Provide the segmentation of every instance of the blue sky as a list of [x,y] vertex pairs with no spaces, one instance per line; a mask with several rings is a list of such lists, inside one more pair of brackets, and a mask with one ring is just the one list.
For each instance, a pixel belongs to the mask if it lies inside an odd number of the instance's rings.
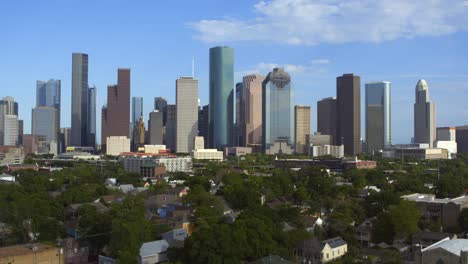
[[296,93],[296,104],[312,105],[312,132],[316,127],[316,102],[324,97],[335,96],[336,76],[352,72],[361,76],[362,104],[364,100],[364,84],[369,81],[386,80],[392,82],[392,136],[394,142],[408,142],[412,136],[414,89],[418,79],[424,78],[429,83],[431,99],[437,104],[437,126],[468,124],[468,111],[466,107],[468,86],[468,0],[430,0],[426,1],[384,0],[355,1],[351,0],[271,0],[267,1],[163,0],[128,1],[116,0],[48,0],[34,1],[17,0],[0,2],[0,50],[2,57],[0,64],[0,96],[13,96],[20,105],[20,118],[25,119],[25,133],[30,133],[31,110],[35,103],[35,81],[53,78],[62,80],[62,126],[70,126],[71,84],[71,52],[89,53],[89,85],[95,84],[98,90],[98,131],[100,135],[100,109],[106,100],[106,86],[116,82],[117,67],[130,67],[132,71],[131,96],[144,96],[145,115],[152,110],[154,96],[165,96],[171,104],[175,102],[175,80],[180,76],[191,74],[191,60],[195,57],[195,74],[199,81],[199,92],[202,104],[208,103],[208,49],[217,45],[229,45],[235,49],[235,77],[238,82],[243,74],[257,72],[265,74],[275,66],[283,66],[291,73]]

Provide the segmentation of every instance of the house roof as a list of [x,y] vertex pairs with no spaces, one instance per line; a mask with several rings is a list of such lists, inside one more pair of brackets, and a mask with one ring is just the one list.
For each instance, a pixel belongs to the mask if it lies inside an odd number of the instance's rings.
[[460,256],[461,251],[467,251],[468,249],[468,239],[454,239],[450,240],[449,238],[446,238],[434,244],[429,246],[422,250],[422,252],[423,252],[434,249],[440,248],[445,250],[455,255]]
[[322,248],[327,244],[332,248],[336,248],[348,244],[340,237],[337,237],[333,238],[325,240],[322,241]]
[[149,242],[143,244],[140,249],[140,257],[143,258],[155,255],[161,253],[166,252],[169,247],[169,243],[165,240],[159,240],[155,241]]

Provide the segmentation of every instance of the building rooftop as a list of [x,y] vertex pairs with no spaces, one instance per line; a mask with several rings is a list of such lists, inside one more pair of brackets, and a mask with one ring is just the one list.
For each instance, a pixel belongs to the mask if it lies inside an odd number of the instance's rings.
[[140,249],[140,257],[143,258],[156,255],[157,254],[161,253],[166,252],[169,247],[169,243],[165,240],[158,240],[156,241],[148,242],[143,244]]
[[434,249],[439,248],[443,249],[449,252],[458,256],[460,256],[460,252],[463,251],[467,251],[468,249],[468,239],[454,239],[450,240],[449,238],[445,238],[445,239],[438,242],[434,244],[429,246],[421,251],[422,252],[423,252]]
[[405,195],[401,196],[401,198],[409,201],[420,202],[424,202],[439,203],[443,204],[447,203],[452,202],[456,204],[464,204],[468,203],[468,196],[462,196],[451,199],[449,198],[436,198],[434,194],[425,194],[415,193],[413,194]]
[[348,244],[340,237],[337,237],[333,238],[325,240],[322,241],[322,245],[325,246],[325,244],[327,244],[332,248],[336,248]]
[[426,81],[424,79],[420,79],[417,84],[416,87],[417,91],[428,90],[429,88]]

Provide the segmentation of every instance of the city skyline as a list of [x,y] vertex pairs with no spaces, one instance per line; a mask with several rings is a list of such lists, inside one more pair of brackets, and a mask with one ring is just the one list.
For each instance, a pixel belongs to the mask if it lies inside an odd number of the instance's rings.
[[[117,7],[109,5],[108,0],[101,3],[84,2],[83,6],[76,6],[78,10],[86,11],[88,19],[78,26],[70,22],[77,14],[71,14],[71,18],[52,14],[51,4],[55,7],[54,14],[69,10],[69,4],[44,1],[40,3],[31,2],[31,8],[39,12],[24,11],[16,4],[5,4],[3,19],[7,21],[26,19],[13,30],[8,28],[2,29],[9,41],[1,44],[8,52],[5,59],[14,63],[0,67],[3,72],[12,78],[5,81],[8,93],[21,103],[19,118],[24,120],[25,135],[31,131],[30,109],[34,107],[35,98],[24,97],[24,92],[34,89],[36,80],[58,79],[62,81],[61,127],[70,127],[70,109],[66,107],[71,97],[71,73],[70,53],[81,52],[89,55],[89,84],[97,87],[97,109],[101,108],[106,99],[105,94],[107,85],[115,80],[115,67],[128,67],[132,69],[132,96],[143,96],[145,100],[144,116],[146,120],[152,107],[151,98],[158,96],[165,97],[170,104],[176,103],[172,83],[178,76],[191,74],[191,60],[195,57],[195,76],[199,81],[201,105],[208,104],[208,49],[217,45],[229,45],[235,49],[234,82],[240,82],[243,75],[259,72],[265,75],[275,66],[284,66],[294,79],[297,104],[310,105],[312,113],[316,112],[316,101],[334,95],[335,77],[348,72],[354,72],[361,77],[361,88],[367,82],[387,80],[392,82],[392,141],[396,143],[409,142],[413,134],[412,117],[405,114],[412,111],[414,83],[419,79],[426,79],[431,85],[431,97],[438,105],[437,126],[457,126],[466,124],[468,112],[458,106],[464,102],[457,94],[467,92],[468,75],[462,71],[468,67],[467,62],[461,59],[467,55],[467,49],[461,44],[466,43],[467,35],[459,14],[466,6],[455,1],[443,2],[452,10],[457,7],[462,10],[455,15],[454,22],[448,22],[446,10],[438,9],[441,2],[429,3],[424,7],[444,15],[439,24],[452,26],[453,31],[436,34],[423,33],[421,29],[410,28],[408,36],[394,33],[390,39],[373,37],[333,42],[321,39],[314,45],[295,43],[275,43],[268,40],[253,40],[246,38],[212,40],[198,37],[207,30],[201,31],[202,22],[225,21],[221,14],[229,15],[242,22],[243,17],[254,16],[258,6],[258,1],[242,3],[215,4],[202,1],[196,4],[202,6],[213,5],[207,11],[196,14],[185,13],[185,21],[168,16],[170,10],[176,10],[173,2],[156,4],[143,1],[141,7],[127,4]],[[120,22],[101,23],[108,18],[101,13],[113,13],[123,15],[125,10],[142,11],[140,16],[126,26],[119,28]],[[60,31],[65,27],[69,27],[59,39],[53,34],[39,35],[33,30],[48,24],[52,33]],[[121,34],[128,34],[132,41],[145,44],[135,44],[128,50],[129,38],[110,46],[105,43]],[[156,34],[172,31],[173,36],[181,45],[175,45],[173,38],[156,41]],[[150,14],[155,8],[167,10],[164,15],[154,19]],[[48,40],[47,48],[29,44],[41,39]],[[160,19],[171,25],[168,29],[156,26]],[[316,131],[316,117],[312,114],[311,131]],[[100,114],[97,118],[97,135],[100,135]],[[28,62],[32,59],[42,62],[40,67]],[[268,1],[263,8],[272,8],[272,2]],[[361,116],[364,121],[364,107],[361,103]],[[79,39],[75,36],[83,34],[89,37]],[[122,31],[108,30],[109,26],[117,28]],[[365,125],[361,121],[361,131],[365,131]],[[161,67],[160,60],[168,63]],[[392,63],[380,64],[390,59]],[[352,63],[359,58],[360,64]],[[29,72],[27,77],[22,76],[24,72]],[[361,102],[365,101],[362,91]],[[190,8],[194,3],[186,3]],[[34,19],[41,13],[40,19]],[[153,57],[153,62],[146,60]],[[411,3],[416,6],[423,4]],[[292,17],[297,16],[293,11]]]

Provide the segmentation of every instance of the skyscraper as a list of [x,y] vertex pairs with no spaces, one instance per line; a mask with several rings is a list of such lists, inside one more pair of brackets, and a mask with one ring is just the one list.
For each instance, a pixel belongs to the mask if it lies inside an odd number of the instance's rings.
[[[88,88],[88,146],[90,146],[94,148],[96,147],[96,98],[97,91],[95,86]],[[63,143],[62,141],[61,144]]]
[[198,135],[204,138],[204,143],[206,148],[207,147],[209,134],[209,105],[204,105],[206,106],[201,107],[198,112]]
[[416,101],[414,105],[414,143],[424,143],[428,144],[432,148],[436,139],[436,113],[435,104],[430,100],[429,95],[429,88],[425,80],[422,79],[418,81],[416,86],[415,93]]
[[132,97],[132,117],[131,121],[133,125],[137,124],[141,116],[142,118],[143,114],[143,97]]
[[8,96],[0,100],[0,145],[13,146],[17,144],[18,140],[18,106],[17,102],[15,102],[13,97]]
[[32,134],[34,138],[43,138],[44,142],[43,148],[37,150],[41,153],[57,153],[58,149],[57,141],[59,136],[57,127],[57,123],[56,119],[58,116],[58,111],[55,107],[47,106],[40,106],[32,109]]
[[61,142],[60,147],[60,152],[65,152],[67,147],[70,146],[71,146],[71,128],[67,127],[63,128],[60,128],[60,137],[59,141]]
[[[55,128],[55,134],[52,139],[50,134],[47,136],[48,140],[47,141],[49,145],[51,141],[57,142],[59,134],[60,124],[61,100],[61,81],[59,80],[49,79],[51,80],[45,81],[36,80],[36,108],[43,107],[53,107],[56,111],[47,110],[48,115],[49,114],[53,113],[57,116],[53,117],[45,117],[45,109],[40,109],[36,110],[39,114],[36,115],[42,122],[48,122],[53,119],[57,123],[53,125],[46,123],[44,125]],[[33,130],[32,132],[33,136],[35,134]],[[33,118],[34,116],[34,109],[33,111]],[[34,125],[34,119],[33,122]]]
[[361,151],[361,133],[360,129],[361,124],[360,105],[360,77],[353,74],[344,74],[341,76],[337,77],[337,137],[335,143],[338,145],[344,144],[344,151],[346,155],[358,155]]
[[221,149],[231,144],[232,143],[233,117],[233,99],[234,77],[234,49],[225,46],[219,47],[210,48],[210,52],[209,97],[210,112],[209,117],[209,134],[210,146],[216,148]]
[[72,103],[71,119],[72,139],[72,145],[77,146],[88,146],[88,134],[89,130],[88,125],[88,54],[78,53],[72,53]]
[[291,146],[293,146],[295,141],[294,134],[294,93],[292,88],[290,75],[281,68],[275,68],[273,71],[269,73],[263,82],[263,109],[262,113],[263,135],[263,147],[265,151],[278,140],[284,141]]
[[107,142],[106,138],[110,136],[125,136],[129,138],[130,114],[130,69],[118,69],[118,81],[117,85],[109,85],[107,91],[107,106],[103,108],[102,131],[101,143],[104,144]]
[[306,137],[311,134],[310,129],[311,125],[310,121],[311,117],[311,110],[310,106],[305,106],[295,105],[295,141],[296,153],[303,154],[308,154],[308,147],[306,143]]
[[190,153],[194,148],[194,140],[198,133],[198,81],[192,77],[181,77],[176,80],[176,152],[181,153]]
[[23,143],[24,126],[24,121],[22,120],[18,120],[18,145],[22,145]]
[[391,86],[390,82],[382,81],[378,82],[366,83],[366,137],[367,151],[370,153],[383,150],[385,146],[389,146],[391,143],[391,94],[390,92]]
[[162,145],[163,143],[163,113],[157,110],[153,110],[155,111],[149,113],[148,127],[149,137],[149,144],[152,145]]
[[245,114],[244,112],[245,120],[245,125],[242,129],[242,135],[245,139],[246,145],[253,147],[257,149],[262,145],[262,100],[262,96],[263,92],[262,87],[262,83],[266,77],[258,74],[253,74],[251,75],[247,75],[243,77],[243,84],[245,103]]
[[336,98],[332,97],[328,97],[330,98],[325,98],[317,102],[317,131],[323,135],[331,135],[331,143],[334,145],[341,145],[341,142],[338,142],[337,138],[337,107]]
[[155,97],[154,100],[154,110],[157,110],[162,113],[163,117],[163,126],[166,126],[167,120],[167,112],[166,108],[167,104],[167,100],[163,97]]
[[176,105],[167,105],[166,110],[167,108],[167,117],[166,132],[165,137],[166,135],[166,147],[171,150],[175,152],[176,148],[176,116],[177,118],[176,112],[177,110]]
[[236,104],[235,108],[236,110],[236,116],[235,114],[236,120],[235,124],[236,126],[234,140],[234,142],[233,142],[235,146],[245,146],[245,137],[244,133],[245,129],[245,101],[243,84],[244,83],[240,82],[236,84],[235,92],[236,94],[235,98]]

